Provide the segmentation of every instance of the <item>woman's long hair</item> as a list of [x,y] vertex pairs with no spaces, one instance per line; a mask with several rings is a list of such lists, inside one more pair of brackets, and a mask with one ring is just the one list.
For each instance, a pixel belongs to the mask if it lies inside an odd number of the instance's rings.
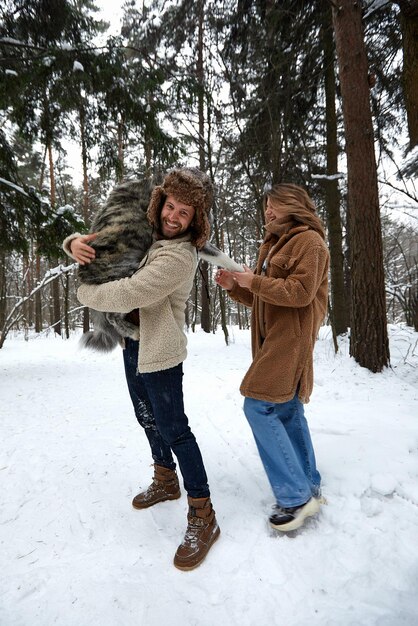
[[265,192],[263,200],[263,209],[266,209],[267,200],[269,199],[273,206],[276,204],[285,205],[288,209],[289,218],[299,223],[305,224],[317,232],[325,241],[325,229],[322,221],[317,214],[315,205],[305,189],[297,185],[289,183],[281,183],[275,185],[270,189]]

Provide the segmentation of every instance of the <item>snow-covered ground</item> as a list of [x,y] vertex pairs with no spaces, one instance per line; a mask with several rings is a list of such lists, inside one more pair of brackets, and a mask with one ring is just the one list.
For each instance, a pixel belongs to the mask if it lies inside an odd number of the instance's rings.
[[186,497],[139,512],[131,507],[131,497],[149,482],[152,471],[146,440],[133,415],[124,380],[120,350],[106,356],[79,351],[76,336],[67,342],[53,337],[32,338],[27,343],[21,336],[9,337],[0,353],[1,519],[0,626],[227,626],[393,626],[418,624],[418,335],[410,329],[390,326],[392,369],[373,375],[350,360],[345,339],[335,356],[329,329],[323,327],[316,349],[316,383],[312,399],[306,408],[328,505],[300,531],[289,536],[274,533],[266,522],[273,499],[243,412],[238,385],[250,361],[249,332],[232,329],[233,344],[226,348],[221,331],[214,336],[200,332],[189,335],[189,356],[185,366],[185,395],[187,412],[205,458],[214,504],[222,534],[201,567],[188,573],[175,570],[171,561],[186,526]]

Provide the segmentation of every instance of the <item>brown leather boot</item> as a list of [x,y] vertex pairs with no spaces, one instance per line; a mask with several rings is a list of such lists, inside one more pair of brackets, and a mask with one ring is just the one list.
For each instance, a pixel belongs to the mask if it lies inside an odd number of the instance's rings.
[[181,495],[178,478],[175,470],[171,470],[162,466],[154,464],[154,476],[151,484],[146,491],[142,492],[135,496],[132,502],[133,507],[139,509],[147,508],[159,502],[178,499]]
[[212,545],[220,535],[220,530],[215,517],[215,511],[213,510],[210,498],[194,498],[188,497],[189,508],[188,517],[188,526],[182,543],[178,548],[174,558],[174,565],[181,570],[191,570],[198,566],[203,561]]

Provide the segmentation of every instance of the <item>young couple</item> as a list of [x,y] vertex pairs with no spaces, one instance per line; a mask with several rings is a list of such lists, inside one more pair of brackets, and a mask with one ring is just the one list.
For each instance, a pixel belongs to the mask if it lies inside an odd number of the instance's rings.
[[[162,184],[153,189],[147,215],[154,228],[155,240],[140,268],[132,277],[97,285],[81,285],[77,294],[81,303],[96,310],[126,313],[139,309],[140,322],[137,340],[126,338],[123,352],[126,378],[136,416],[148,439],[154,464],[154,477],[149,488],[135,496],[132,505],[140,510],[166,500],[174,500],[180,497],[180,489],[173,452],[177,460],[188,497],[188,523],[184,538],[174,557],[174,565],[180,570],[192,570],[201,563],[220,534],[211,500],[207,477],[201,453],[184,411],[182,383],[182,364],[186,357],[185,306],[192,287],[198,260],[197,251],[208,240],[210,228],[208,217],[213,199],[213,189],[208,176],[194,168],[178,168],[168,173]],[[306,517],[317,513],[320,503],[320,479],[302,403],[308,401],[313,385],[313,349],[317,333],[326,312],[328,257],[323,228],[310,198],[302,188],[289,184],[279,184],[265,194],[266,236],[262,245],[255,274],[246,268],[242,274],[219,269],[215,280],[235,300],[252,307],[252,336],[253,362],[242,383],[241,392],[245,397],[244,410],[253,432],[258,449],[277,502],[270,524],[278,530],[289,531],[302,525]],[[75,234],[64,240],[64,250],[80,264],[91,263],[96,253],[89,244],[96,236]]]

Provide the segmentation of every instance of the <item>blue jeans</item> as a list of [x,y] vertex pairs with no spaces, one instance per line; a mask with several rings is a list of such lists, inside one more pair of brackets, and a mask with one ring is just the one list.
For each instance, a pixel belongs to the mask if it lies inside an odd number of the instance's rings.
[[278,504],[285,508],[299,506],[305,503],[313,496],[319,495],[321,478],[316,466],[315,456],[308,426],[304,413],[303,405],[295,393],[294,399],[284,403],[274,403],[246,397],[244,403],[244,411],[253,433],[262,462]]
[[184,412],[182,381],[183,373],[181,364],[170,369],[149,373],[137,373],[138,350],[139,346],[138,341],[126,338],[123,353],[126,378],[130,395],[138,422],[143,428],[148,439],[153,460],[156,464],[174,470],[176,466],[171,452],[177,457],[185,488],[189,496],[194,498],[209,497],[210,493],[206,474],[200,450],[188,423],[188,419]]

